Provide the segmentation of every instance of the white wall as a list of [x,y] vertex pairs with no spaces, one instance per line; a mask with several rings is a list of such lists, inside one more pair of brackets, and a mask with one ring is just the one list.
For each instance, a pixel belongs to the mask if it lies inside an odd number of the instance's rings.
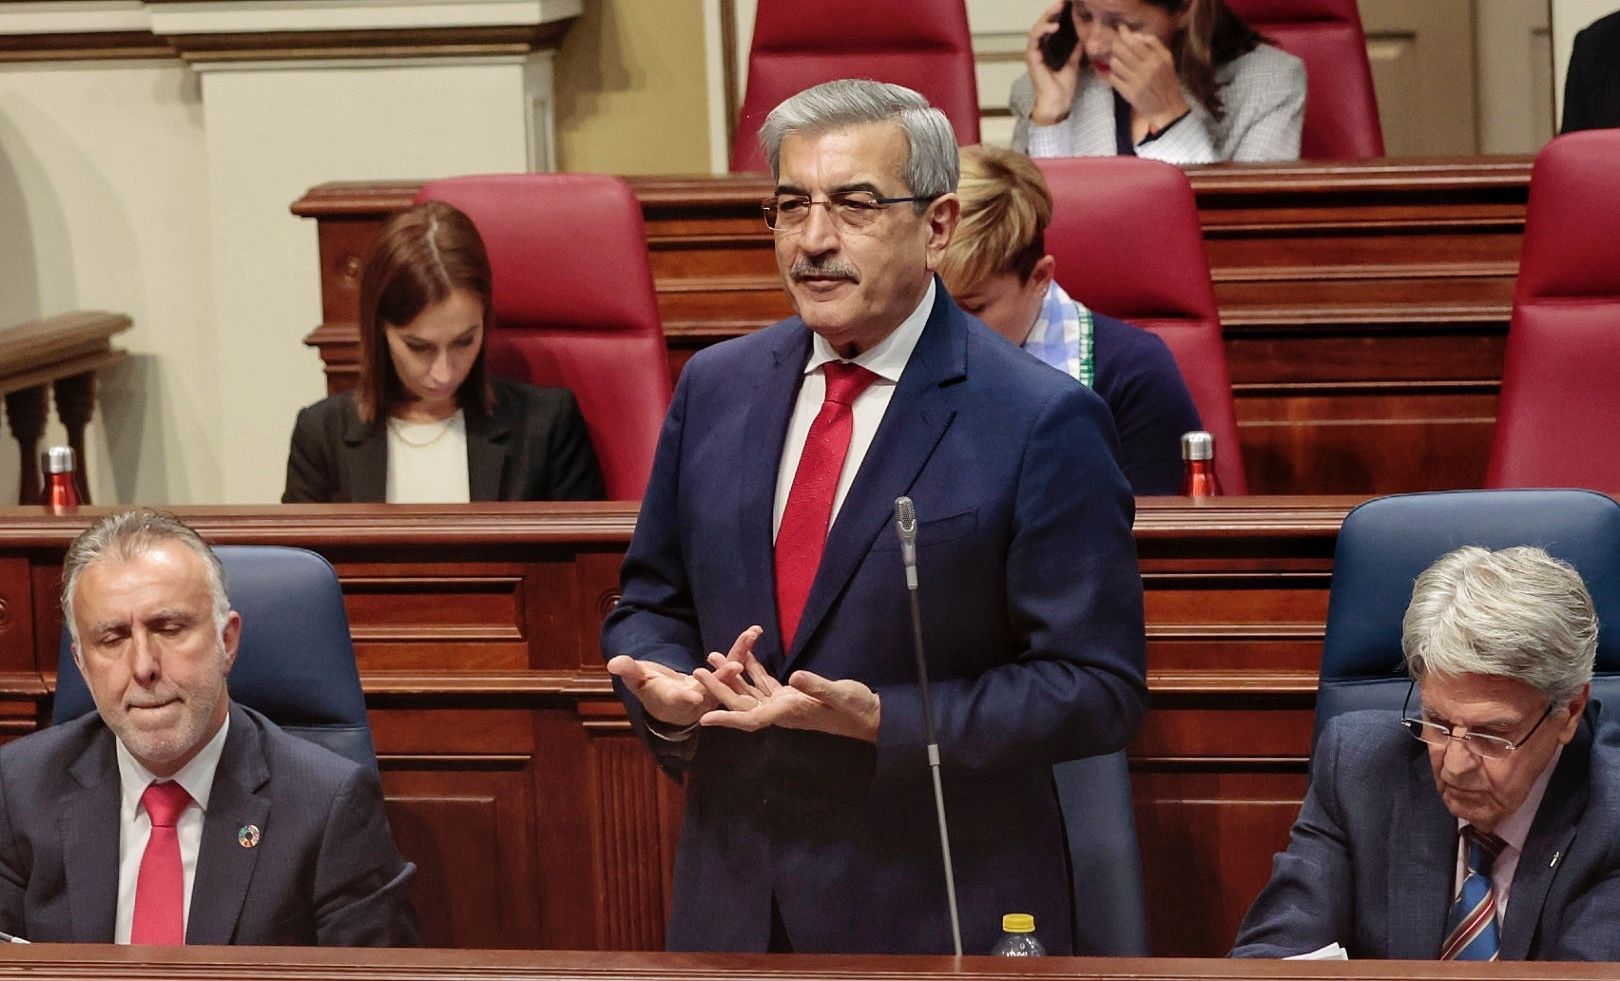
[[[195,76],[177,61],[16,64],[0,67],[0,326],[74,310],[97,308],[130,314],[135,326],[114,341],[135,354],[132,365],[103,374],[99,415],[87,439],[93,498],[99,502],[185,503],[220,500],[223,432],[217,421],[219,364],[210,291],[210,257],[202,112]],[[17,452],[8,432],[0,444],[0,502],[17,500]],[[66,440],[54,421],[46,440]]]

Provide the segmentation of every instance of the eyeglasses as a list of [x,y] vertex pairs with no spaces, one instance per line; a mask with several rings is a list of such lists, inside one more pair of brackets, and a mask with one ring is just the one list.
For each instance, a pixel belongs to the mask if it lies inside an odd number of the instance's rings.
[[869,191],[852,190],[831,192],[825,200],[817,201],[805,195],[778,195],[764,199],[761,206],[766,226],[776,231],[793,230],[803,226],[815,206],[825,206],[830,217],[842,228],[861,228],[871,225],[888,206],[901,203],[931,202],[940,195],[893,197],[881,197]]
[[1551,702],[1544,713],[1524,736],[1515,742],[1503,737],[1466,731],[1459,735],[1449,726],[1408,716],[1409,701],[1415,685],[1414,681],[1409,687],[1403,706],[1401,724],[1413,737],[1426,744],[1434,746],[1443,746],[1453,739],[1460,741],[1468,751],[1477,757],[1489,759],[1504,759],[1523,746],[1539,728],[1557,706],[1558,702]]

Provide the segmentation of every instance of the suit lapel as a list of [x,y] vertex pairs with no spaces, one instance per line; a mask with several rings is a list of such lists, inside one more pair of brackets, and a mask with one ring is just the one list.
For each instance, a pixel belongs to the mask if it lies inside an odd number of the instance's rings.
[[347,473],[350,500],[357,502],[383,502],[386,495],[387,446],[384,425],[368,426],[352,410],[345,417],[343,438],[347,451],[343,462]]
[[877,535],[892,519],[895,498],[907,492],[936,447],[955,413],[944,383],[966,376],[966,326],[942,286],[937,287],[934,308],[907,364],[868,451],[829,533],[796,635],[789,649],[785,671],[801,655],[809,640],[870,549]]
[[1513,876],[1507,915],[1502,927],[1501,956],[1503,960],[1526,960],[1556,871],[1553,857],[1567,855],[1580,817],[1586,806],[1591,742],[1591,725],[1583,720],[1575,738],[1564,750],[1549,782],[1532,824]]
[[64,875],[67,883],[71,921],[70,934],[74,942],[110,943],[114,940],[120,856],[120,781],[111,731],[100,726],[83,755],[69,769],[79,787],[65,796],[60,824]]
[[[504,472],[511,425],[509,419],[493,414],[476,416],[469,413],[466,417],[469,493],[471,501],[495,501],[501,499],[501,482]],[[503,406],[497,405],[496,412]]]
[[205,819],[195,875],[186,936],[188,944],[229,944],[233,939],[259,851],[258,847],[245,847],[237,840],[240,830],[250,825],[267,834],[270,800],[265,790],[269,777],[258,726],[239,706],[231,705],[231,725],[216,773]]
[[812,334],[803,326],[786,332],[772,351],[772,363],[763,377],[755,378],[755,390],[745,427],[744,449],[739,458],[741,498],[736,534],[741,560],[749,564],[740,580],[752,594],[743,608],[770,612],[769,624],[755,652],[769,671],[778,672],[784,665],[788,638],[780,637],[780,624],[776,615],[773,523],[776,486],[787,429],[803,378],[803,368],[808,359]]
[[1405,793],[1398,794],[1389,849],[1387,958],[1430,960],[1437,958],[1444,937],[1457,861],[1457,821],[1445,807],[1436,790],[1426,751],[1419,751],[1414,753],[1407,771]]

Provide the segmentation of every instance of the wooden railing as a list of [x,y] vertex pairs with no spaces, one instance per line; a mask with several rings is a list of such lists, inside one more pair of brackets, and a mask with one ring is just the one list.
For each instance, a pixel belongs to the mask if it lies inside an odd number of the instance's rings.
[[111,337],[131,327],[131,320],[126,315],[99,311],[72,312],[0,330],[0,388],[10,429],[19,446],[19,504],[35,504],[41,501],[41,478],[38,449],[48,419],[50,394],[54,394],[57,415],[64,426],[78,462],[75,474],[81,501],[90,503],[85,461],[84,432],[94,413],[96,373],[127,359],[127,352],[111,346]]

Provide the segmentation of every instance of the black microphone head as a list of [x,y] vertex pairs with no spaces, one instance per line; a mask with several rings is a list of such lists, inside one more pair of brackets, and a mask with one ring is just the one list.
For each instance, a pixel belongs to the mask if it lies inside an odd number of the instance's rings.
[[895,500],[895,518],[897,526],[902,534],[909,534],[915,530],[916,517],[913,501],[909,496],[901,496]]

